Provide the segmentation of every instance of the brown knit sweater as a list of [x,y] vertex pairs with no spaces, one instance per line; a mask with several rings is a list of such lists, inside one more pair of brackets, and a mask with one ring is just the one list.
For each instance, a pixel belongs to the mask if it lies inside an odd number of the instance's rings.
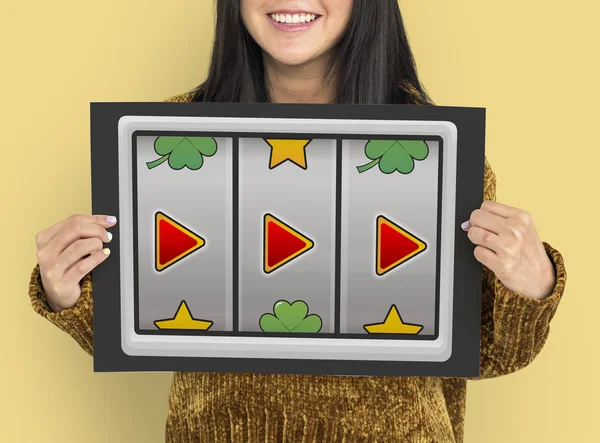
[[[466,390],[467,380],[453,378],[281,375],[210,373],[175,373],[170,391],[165,440],[169,442],[205,442],[209,443],[244,442],[329,443],[372,442],[457,443],[463,441]],[[544,241],[545,249],[555,266],[557,282],[552,294],[542,301],[530,299],[507,289],[490,270],[484,267],[483,284],[480,378],[490,378],[512,373],[528,365],[541,351],[549,332],[549,325],[564,292],[566,273],[562,255]],[[93,306],[91,273],[82,280],[82,296],[73,308],[57,313],[51,312],[44,294],[37,264],[31,275],[29,294],[34,310],[74,338],[87,353],[93,353]],[[485,159],[485,199],[496,200],[496,176]],[[191,92],[166,100],[173,102],[191,101]]]

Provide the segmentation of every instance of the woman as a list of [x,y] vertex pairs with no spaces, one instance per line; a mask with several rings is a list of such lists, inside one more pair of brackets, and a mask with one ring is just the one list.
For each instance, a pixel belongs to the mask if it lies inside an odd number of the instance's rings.
[[[420,84],[396,0],[217,0],[216,37],[208,80],[197,89],[168,101],[271,102],[316,103],[390,103],[423,105],[432,104]],[[166,430],[166,441],[181,442],[278,441],[295,442],[459,442],[463,439],[466,387],[466,379],[411,377],[357,377],[195,373],[175,373],[171,389]],[[474,255],[484,266],[482,335],[481,348],[481,379],[512,373],[530,363],[543,348],[552,318],[564,291],[566,276],[562,255],[539,238],[528,212],[495,202],[495,175],[485,160],[485,201],[464,225],[465,233],[474,244]],[[38,263],[31,277],[30,296],[35,310],[72,336],[88,353],[92,354],[92,270],[110,257],[103,244],[110,242],[109,230],[117,221],[100,215],[75,215],[36,235]]]

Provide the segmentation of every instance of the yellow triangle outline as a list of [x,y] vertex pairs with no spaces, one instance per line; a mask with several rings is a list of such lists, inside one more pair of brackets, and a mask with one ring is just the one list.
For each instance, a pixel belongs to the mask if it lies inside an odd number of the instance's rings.
[[[376,271],[377,275],[381,276],[385,274],[422,252],[427,249],[427,244],[422,240],[415,236],[415,235],[404,229],[383,215],[379,215],[377,218],[376,227]],[[381,227],[385,224],[390,227],[418,245],[418,249],[399,260],[393,263],[386,268],[381,268]]]
[[[203,247],[206,243],[205,239],[176,221],[172,218],[160,211],[157,211],[155,215],[155,268],[159,272],[174,264],[194,252]],[[160,244],[159,240],[160,232],[159,225],[160,227],[160,221],[164,221],[163,220],[176,228],[195,240],[198,243],[192,248],[179,255],[166,263],[161,264],[159,261],[160,253]]]
[[[305,253],[314,247],[314,242],[309,238],[304,235],[281,220],[271,214],[267,213],[264,217],[263,230],[263,271],[268,274],[272,272],[293,260],[299,256]],[[268,266],[268,247],[269,243],[267,226],[269,222],[273,222],[286,231],[305,243],[305,247],[273,266]]]

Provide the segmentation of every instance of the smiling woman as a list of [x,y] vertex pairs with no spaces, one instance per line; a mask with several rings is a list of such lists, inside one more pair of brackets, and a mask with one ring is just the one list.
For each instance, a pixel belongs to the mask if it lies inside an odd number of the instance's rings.
[[258,0],[241,1],[241,14],[245,27],[258,45],[263,49],[270,61],[289,66],[294,66],[310,63],[314,64],[317,60],[326,61],[325,57],[329,55],[334,45],[339,41],[347,27],[353,4],[352,0],[334,0],[314,2],[298,2],[304,9],[277,8],[272,1]]
[[195,91],[193,101],[240,102],[348,103],[378,104],[391,103],[405,104],[417,101],[423,105],[431,102],[419,80],[398,5],[395,0],[218,0],[216,34],[208,79]]
[[[197,88],[167,101],[406,104],[419,105],[432,104],[419,82],[397,0],[217,0],[216,35],[208,78]],[[364,377],[211,373],[175,373],[170,395],[166,434],[167,442],[341,442],[461,442],[463,437],[466,391],[466,379],[422,377]],[[566,273],[561,254],[538,237],[529,213],[496,202],[496,178],[486,159],[485,168],[484,203],[473,211],[463,233],[475,244],[474,255],[483,265],[480,378],[491,378],[515,372],[534,360],[545,344],[552,319],[565,289]],[[115,225],[117,219],[103,215],[75,215],[36,234],[38,264],[32,272],[29,293],[34,310],[68,333],[91,355],[93,351],[93,325],[92,270],[110,257],[102,245],[112,240],[107,230]],[[160,139],[155,150],[158,157],[147,164],[148,168],[201,168],[204,156],[212,156],[217,149],[213,139],[177,137]],[[414,161],[428,156],[427,146],[416,143],[395,148],[387,142],[371,143],[367,155],[372,161],[358,167],[360,173],[376,166],[383,172],[410,171]],[[262,319],[263,327],[277,329],[279,319],[269,314]],[[304,327],[315,330],[321,327],[319,317],[313,317]]]

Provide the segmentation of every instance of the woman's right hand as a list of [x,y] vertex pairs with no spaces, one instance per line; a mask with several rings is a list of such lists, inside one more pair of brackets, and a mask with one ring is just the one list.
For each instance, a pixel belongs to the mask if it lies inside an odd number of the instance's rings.
[[36,234],[37,258],[44,292],[49,305],[55,313],[73,307],[81,296],[81,279],[106,259],[111,251],[107,248],[103,248],[103,243],[109,243],[113,236],[106,230],[116,224],[116,218],[103,215],[72,215],[66,219]]

